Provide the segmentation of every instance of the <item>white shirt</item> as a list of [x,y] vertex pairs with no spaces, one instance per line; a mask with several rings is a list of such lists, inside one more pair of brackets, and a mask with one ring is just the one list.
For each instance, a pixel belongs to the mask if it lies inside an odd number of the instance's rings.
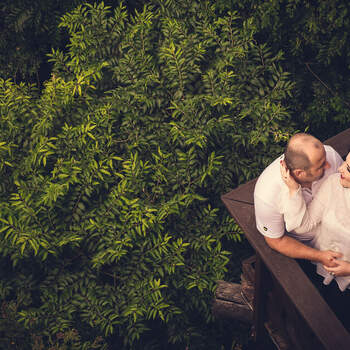
[[[312,230],[315,234],[310,245],[320,250],[331,250],[343,253],[343,260],[350,261],[350,189],[343,187],[340,183],[340,174],[336,173],[329,176],[323,183],[312,202],[306,206],[306,204],[299,188],[299,190],[290,197],[288,190],[283,190],[282,197],[284,217],[286,224],[287,230],[294,230],[298,233],[303,233]],[[324,269],[321,263],[317,263],[317,273],[324,277],[324,284],[329,284],[334,277]],[[335,277],[339,287],[343,291],[350,286],[350,276],[343,277]]]
[[[285,233],[285,226],[282,207],[281,209],[281,193],[283,188],[287,188],[282,179],[280,173],[280,161],[284,156],[282,155],[269,165],[262,173],[259,177],[254,190],[254,201],[257,230],[265,236],[272,238],[281,238]],[[330,146],[325,145],[326,158],[331,167],[326,169],[324,175],[320,180],[313,182],[312,189],[302,188],[302,193],[306,202],[309,203],[327,177],[337,171],[338,167],[342,164],[343,160],[335,150]],[[296,234],[293,232],[288,232],[289,235],[301,241],[310,241],[313,237],[313,233]]]

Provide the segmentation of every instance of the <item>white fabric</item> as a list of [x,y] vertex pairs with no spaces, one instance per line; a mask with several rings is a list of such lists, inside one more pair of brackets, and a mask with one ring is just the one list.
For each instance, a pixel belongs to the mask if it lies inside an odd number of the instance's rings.
[[[280,161],[284,156],[282,155],[269,165],[261,174],[256,184],[254,192],[254,200],[256,221],[257,229],[264,235],[271,238],[281,238],[285,233],[285,227],[282,209],[281,208],[281,195],[282,189],[286,187],[281,178],[280,171]],[[316,181],[312,184],[312,190],[304,188],[302,190],[305,200],[309,203],[325,179],[330,175],[336,172],[338,168],[343,162],[338,153],[331,146],[325,146],[327,160],[330,165],[330,168],[326,170],[324,175],[320,180]],[[288,234],[297,239],[306,242],[311,240],[313,236],[312,232],[297,235],[293,232],[289,232]]]
[[[287,229],[294,230],[298,233],[302,233],[312,230],[316,233],[310,245],[320,250],[331,250],[343,253],[343,260],[350,261],[350,189],[342,187],[340,183],[340,174],[336,173],[328,177],[323,183],[312,202],[307,207],[299,187],[299,190],[291,197],[288,190],[283,190],[282,197],[284,217]],[[324,269],[321,263],[317,263],[317,273],[324,277],[324,284],[329,284],[334,277]],[[350,284],[350,275],[343,277],[335,277],[339,287],[343,292]]]

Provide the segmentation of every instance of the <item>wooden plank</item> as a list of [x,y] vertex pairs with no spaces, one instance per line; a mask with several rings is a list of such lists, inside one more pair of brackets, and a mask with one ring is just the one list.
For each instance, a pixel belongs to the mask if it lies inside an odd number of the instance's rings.
[[327,140],[323,143],[332,146],[340,155],[340,156],[344,158],[350,151],[350,128],[346,130]]
[[247,205],[249,206],[254,205],[254,191],[255,185],[257,181],[257,178],[256,178],[242,185],[241,185],[235,189],[221,196],[221,199],[225,202],[226,201],[230,202],[231,201],[235,201],[242,204],[243,205]]

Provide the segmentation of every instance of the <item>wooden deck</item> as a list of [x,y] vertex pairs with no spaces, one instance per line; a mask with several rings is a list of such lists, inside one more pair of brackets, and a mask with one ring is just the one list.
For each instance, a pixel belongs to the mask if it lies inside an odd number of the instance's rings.
[[[350,335],[321,296],[318,291],[305,274],[296,260],[282,255],[269,247],[266,243],[263,236],[257,231],[255,223],[253,194],[256,181],[255,179],[222,196],[222,200],[230,213],[245,233],[246,237],[256,252],[254,308],[253,324],[256,343],[263,344],[266,337],[266,329],[268,324],[279,327],[283,330],[288,345],[277,345],[277,348],[301,350],[311,349],[344,350],[350,350]],[[350,150],[350,128],[324,142],[330,145],[344,158]]]

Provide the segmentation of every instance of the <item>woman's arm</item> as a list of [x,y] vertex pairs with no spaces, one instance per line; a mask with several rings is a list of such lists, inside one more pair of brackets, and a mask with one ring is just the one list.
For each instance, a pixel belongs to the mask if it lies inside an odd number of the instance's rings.
[[328,267],[324,265],[323,267],[329,272],[333,275],[337,277],[344,276],[350,276],[350,262],[341,260],[336,260],[336,262],[338,265],[334,267]]
[[282,203],[281,204],[287,231],[291,231],[293,230],[297,233],[305,233],[313,230],[317,224],[321,222],[324,212],[325,207],[323,198],[327,193],[328,190],[324,188],[325,182],[321,187],[312,201],[307,207],[303,196],[301,187],[294,179],[283,163],[281,163],[281,176],[288,189],[283,190],[281,196]]

